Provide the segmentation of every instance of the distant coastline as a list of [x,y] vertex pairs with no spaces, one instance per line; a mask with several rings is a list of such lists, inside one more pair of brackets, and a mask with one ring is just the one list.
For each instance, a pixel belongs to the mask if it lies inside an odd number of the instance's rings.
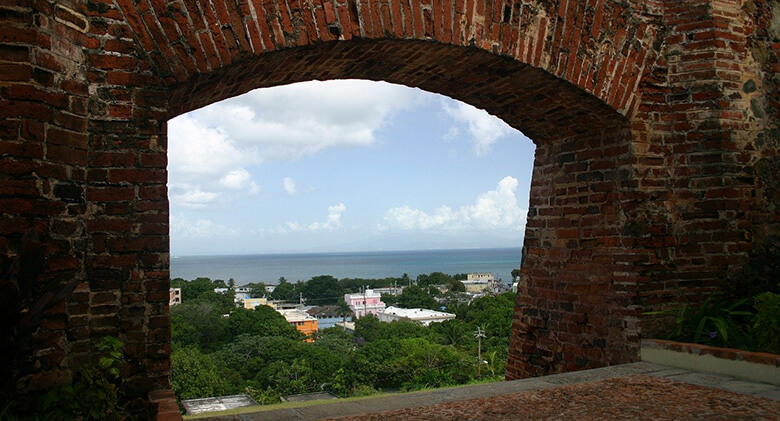
[[490,272],[507,283],[511,281],[511,270],[520,267],[521,247],[507,248],[430,250],[370,251],[350,252],[272,253],[245,255],[185,256],[174,256],[171,260],[171,277],[189,279],[204,277],[226,280],[232,278],[239,284],[254,282],[276,283],[281,276],[291,281],[306,280],[318,275],[330,275],[340,278],[372,278],[401,277],[405,272],[414,279],[417,275],[437,271],[448,273]]

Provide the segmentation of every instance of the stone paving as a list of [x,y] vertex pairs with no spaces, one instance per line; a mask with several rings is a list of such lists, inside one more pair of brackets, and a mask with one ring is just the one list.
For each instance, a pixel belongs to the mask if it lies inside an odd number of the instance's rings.
[[577,419],[691,419],[724,420],[729,419],[780,420],[780,386],[741,380],[731,377],[702,373],[644,362],[630,364],[528,379],[428,391],[286,409],[269,409],[238,415],[209,417],[212,421],[301,420],[326,419],[350,420],[490,420],[527,419],[560,420]]

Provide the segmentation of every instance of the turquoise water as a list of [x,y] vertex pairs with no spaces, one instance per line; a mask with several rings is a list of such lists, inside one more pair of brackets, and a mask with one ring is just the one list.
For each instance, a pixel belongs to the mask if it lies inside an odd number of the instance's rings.
[[170,266],[172,278],[194,279],[201,276],[213,279],[235,279],[238,285],[253,282],[276,283],[280,277],[284,277],[290,281],[307,280],[314,276],[323,275],[331,275],[337,278],[373,278],[400,277],[406,272],[413,280],[418,275],[438,271],[450,274],[477,272],[492,272],[497,279],[501,279],[506,283],[511,282],[511,271],[520,266],[521,248],[502,248],[500,249],[480,249],[366,252],[242,255],[226,256],[184,256],[172,258]]

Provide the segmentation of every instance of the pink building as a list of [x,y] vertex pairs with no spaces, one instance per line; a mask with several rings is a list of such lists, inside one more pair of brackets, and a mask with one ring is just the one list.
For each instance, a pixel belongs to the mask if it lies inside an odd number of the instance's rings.
[[351,309],[356,319],[370,313],[376,316],[380,312],[384,310],[386,306],[381,300],[381,294],[377,293],[370,289],[366,289],[364,293],[349,294],[345,294],[344,299]]

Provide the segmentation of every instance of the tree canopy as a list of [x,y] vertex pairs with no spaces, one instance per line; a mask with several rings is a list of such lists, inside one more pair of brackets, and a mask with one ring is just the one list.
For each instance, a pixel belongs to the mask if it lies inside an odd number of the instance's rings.
[[404,308],[422,308],[436,310],[440,310],[441,306],[434,297],[429,294],[426,290],[413,284],[412,286],[406,287],[400,295],[398,301],[397,306]]
[[[499,380],[504,372],[516,294],[511,293],[481,297],[470,302],[453,299],[447,307],[457,308],[458,319],[424,326],[408,321],[385,323],[370,315],[356,320],[354,335],[336,327],[315,333],[313,343],[304,342],[302,335],[271,307],[262,305],[250,310],[233,306],[231,295],[214,293],[211,280],[200,278],[195,281],[175,280],[186,292],[191,286],[196,292],[185,293],[193,299],[171,308],[172,351],[171,358],[174,391],[180,399],[247,393],[260,403],[275,403],[282,395],[327,390],[340,396],[360,396],[388,389],[414,390],[420,388],[462,384],[477,380],[477,364],[484,376]],[[335,297],[345,307],[341,294],[331,295],[334,287],[345,292],[344,283],[325,275],[294,285],[281,279],[280,292],[296,298],[299,291],[311,295],[311,300]],[[412,285],[396,298],[406,306],[439,309],[439,304],[424,288]],[[488,332],[482,343],[483,363],[477,360],[477,342],[473,335],[478,326]],[[432,279],[447,279],[434,274]]]

